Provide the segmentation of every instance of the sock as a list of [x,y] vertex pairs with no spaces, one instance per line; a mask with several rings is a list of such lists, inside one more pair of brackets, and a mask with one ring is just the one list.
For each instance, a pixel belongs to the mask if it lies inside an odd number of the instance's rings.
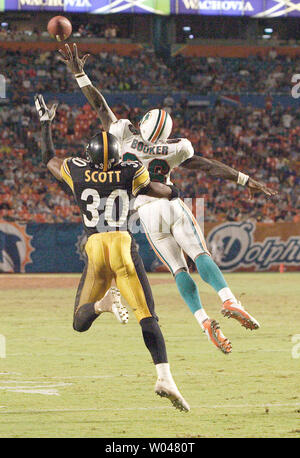
[[219,295],[223,303],[224,302],[229,299],[232,300],[233,302],[237,302],[237,301],[235,297],[231,291],[230,288],[226,287],[218,291],[218,296]]
[[110,289],[109,289],[101,300],[95,302],[95,312],[99,314],[100,314],[103,312],[107,311],[112,308],[111,307],[112,303],[112,299],[110,295]]
[[89,329],[93,322],[93,321],[100,315],[95,313],[94,304],[95,303],[88,303],[84,304],[76,311],[74,315],[73,326],[74,330],[78,331],[79,332],[83,332]]
[[204,309],[198,309],[194,314],[195,317],[198,322],[201,326],[203,329],[203,321],[204,321],[209,318]]
[[229,287],[222,273],[217,265],[209,255],[201,255],[196,258],[195,263],[198,271],[202,279],[213,287],[220,297],[223,302],[228,299],[232,299],[236,300]]
[[175,390],[180,394],[177,387],[172,375],[170,369],[169,363],[160,363],[162,364],[157,364],[155,365],[157,373],[158,380],[162,381],[167,382],[170,387],[174,390]]
[[179,291],[182,297],[190,309],[193,314],[202,308],[201,300],[199,295],[198,288],[196,284],[187,271],[181,271],[176,275],[175,280]]
[[140,323],[145,344],[149,351],[152,357],[153,361],[155,365],[162,363],[168,363],[166,348],[164,338],[161,331],[157,321],[154,317],[149,317],[147,318],[143,318]]
[[156,364],[156,369],[158,378],[161,379],[173,381],[173,378],[170,369],[169,363],[159,363],[161,364]]

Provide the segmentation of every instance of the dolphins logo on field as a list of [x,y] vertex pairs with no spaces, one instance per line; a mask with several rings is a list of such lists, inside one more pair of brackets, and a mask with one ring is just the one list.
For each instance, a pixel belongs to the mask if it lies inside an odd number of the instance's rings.
[[255,223],[248,221],[239,223],[233,222],[219,225],[213,228],[208,235],[207,240],[210,246],[216,244],[221,245],[221,255],[218,264],[221,269],[225,271],[233,271],[239,268],[245,268],[254,267],[255,270],[267,270],[271,267],[282,263],[293,266],[300,266],[300,236],[292,236],[284,241],[278,236],[268,236],[261,242],[254,242]]
[[13,272],[17,273],[21,272],[25,272],[26,265],[31,262],[31,254],[33,250],[30,242],[32,237],[26,233],[26,226],[15,223],[1,222],[0,225],[0,272]]

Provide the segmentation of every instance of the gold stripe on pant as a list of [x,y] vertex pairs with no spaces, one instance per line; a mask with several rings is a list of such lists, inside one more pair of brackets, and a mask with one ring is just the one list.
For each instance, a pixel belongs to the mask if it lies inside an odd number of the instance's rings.
[[[153,316],[150,310],[145,292],[138,275],[131,253],[132,239],[129,233],[124,231],[112,232],[94,234],[89,237],[85,248],[88,259],[87,266],[82,278],[77,295],[76,306],[76,310],[82,305],[86,303],[95,302],[103,298],[110,286],[113,279],[115,279],[117,287],[134,312],[138,321],[144,318]],[[146,275],[144,271],[142,274]]]

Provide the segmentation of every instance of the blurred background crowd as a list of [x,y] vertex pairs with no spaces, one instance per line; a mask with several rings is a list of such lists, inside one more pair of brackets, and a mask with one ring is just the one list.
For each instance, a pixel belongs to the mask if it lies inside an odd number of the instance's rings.
[[[163,94],[161,106],[170,112],[174,122],[172,137],[186,137],[191,141],[197,154],[215,158],[264,182],[279,192],[278,198],[267,200],[261,195],[257,195],[254,200],[248,201],[247,191],[234,183],[207,176],[203,173],[188,171],[178,167],[172,174],[173,181],[182,190],[182,197],[205,197],[205,219],[212,222],[225,220],[238,221],[252,217],[259,221],[271,223],[279,221],[300,221],[300,180],[298,171],[300,156],[300,107],[283,107],[272,102],[272,91],[287,92],[291,74],[296,70],[297,60],[290,59],[283,68],[283,58],[275,55],[264,58],[254,57],[250,59],[192,58],[176,57],[167,65],[147,52],[141,51],[139,55],[127,57],[105,53],[91,58],[86,69],[88,73],[101,89],[113,91],[151,91],[159,87]],[[79,211],[73,199],[63,186],[55,181],[41,163],[40,142],[40,127],[33,103],[33,92],[51,92],[54,103],[56,94],[80,91],[65,66],[54,53],[22,53],[2,50],[0,52],[0,65],[4,64],[12,96],[9,103],[0,105],[0,205],[1,219],[22,222],[80,222]],[[53,137],[59,156],[64,157],[84,154],[84,149],[89,137],[100,128],[99,120],[88,104],[82,105],[69,105],[61,99],[53,126]],[[225,105],[220,97],[213,106],[197,107],[190,106],[184,92],[180,100],[174,101],[172,90],[197,90],[203,93],[224,94],[234,87],[237,92],[262,92],[270,94],[262,108],[239,104]],[[119,118],[129,118],[135,125],[149,106],[136,107],[121,103],[112,107]]]
[[[290,94],[291,80],[292,76],[300,72],[300,66],[298,56],[278,55],[275,49],[271,48],[267,55],[259,54],[244,58],[198,57],[188,57],[180,55],[163,59],[158,57],[150,50],[141,50],[129,56],[119,55],[115,52],[102,52],[98,55],[90,55],[86,65],[86,71],[101,83],[102,90],[119,91],[141,91],[149,93],[160,91],[185,91],[202,95],[226,93],[235,94]],[[53,92],[71,92],[77,89],[76,84],[63,63],[59,61],[60,55],[52,52],[22,51],[9,50],[0,48],[0,65],[4,67],[8,85],[13,88],[14,98],[19,99],[26,92],[36,91]]]

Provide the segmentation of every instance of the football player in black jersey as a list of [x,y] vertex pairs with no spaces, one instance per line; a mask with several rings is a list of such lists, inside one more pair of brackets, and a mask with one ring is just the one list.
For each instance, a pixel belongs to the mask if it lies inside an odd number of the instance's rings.
[[88,237],[86,245],[87,262],[79,284],[75,302],[73,328],[80,332],[88,330],[94,321],[104,310],[98,308],[100,300],[104,297],[114,279],[120,292],[132,308],[141,328],[145,344],[150,352],[157,371],[158,378],[155,387],[155,392],[163,397],[167,397],[178,410],[189,411],[189,406],[180,393],[171,374],[164,340],[155,311],[152,293],[144,267],[133,238],[128,229],[129,209],[129,200],[131,195],[147,194],[154,197],[171,199],[179,196],[176,188],[159,183],[152,183],[145,167],[138,162],[120,162],[120,146],[118,140],[112,135],[106,132],[100,132],[91,139],[86,150],[86,159],[77,157],[64,159],[58,158],[55,154],[51,131],[51,123],[55,116],[56,104],[48,110],[42,95],[35,95],[35,103],[42,126],[41,146],[42,152],[42,161],[58,180],[67,183],[73,193],[81,213],[83,225]]

